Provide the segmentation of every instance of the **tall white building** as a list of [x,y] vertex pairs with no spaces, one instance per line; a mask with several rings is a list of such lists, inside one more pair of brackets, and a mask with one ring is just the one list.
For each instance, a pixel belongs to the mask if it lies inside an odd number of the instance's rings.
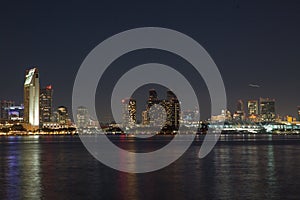
[[26,75],[24,85],[24,122],[30,126],[34,127],[38,127],[39,125],[39,101],[40,91],[39,76],[38,69],[36,68],[32,68],[34,69],[26,70]]

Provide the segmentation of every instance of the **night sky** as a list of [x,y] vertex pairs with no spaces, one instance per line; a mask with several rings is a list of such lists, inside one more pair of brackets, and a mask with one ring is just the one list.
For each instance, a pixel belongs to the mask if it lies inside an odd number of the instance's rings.
[[[39,66],[41,86],[52,85],[54,89],[54,106],[66,105],[71,110],[72,89],[77,71],[86,55],[103,40],[115,34],[132,28],[152,26],[170,28],[184,33],[198,41],[208,52],[214,60],[222,75],[226,89],[229,109],[234,110],[237,99],[256,99],[260,97],[266,97],[275,98],[277,113],[284,115],[289,114],[296,115],[296,108],[300,103],[299,83],[300,65],[300,1],[279,1],[275,0],[265,1],[258,0],[244,1],[233,0],[223,1],[216,1],[212,0],[191,2],[183,1],[123,1],[110,3],[101,1],[2,1],[0,8],[0,65],[1,69],[0,88],[0,99],[14,100],[18,103],[23,102],[23,86],[25,70],[33,66]],[[141,62],[159,59],[162,63],[179,64],[170,55],[158,56],[157,52],[143,53],[138,52],[135,57],[131,55],[127,58],[120,59],[119,64],[114,65],[118,71],[122,71],[122,67]],[[204,85],[199,83],[200,96],[206,99],[207,93]],[[191,71],[182,64],[182,68],[188,76]],[[252,84],[259,84],[261,88],[252,88],[247,85]],[[118,77],[117,72],[112,74],[112,78]],[[101,102],[102,97],[97,97],[97,103]],[[200,106],[205,113],[207,106]]]

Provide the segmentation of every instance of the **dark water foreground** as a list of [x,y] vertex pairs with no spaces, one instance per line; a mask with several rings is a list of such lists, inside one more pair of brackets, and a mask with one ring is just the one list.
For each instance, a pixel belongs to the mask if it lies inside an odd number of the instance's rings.
[[[257,136],[237,135],[235,136],[223,136],[210,154],[203,159],[198,159],[197,154],[200,147],[202,138],[198,138],[187,152],[177,161],[164,169],[154,172],[143,174],[129,174],[116,171],[105,166],[96,160],[90,155],[82,144],[78,136],[0,137],[0,199],[300,199],[300,136]],[[125,148],[133,150],[143,148],[146,144],[133,138],[122,138],[118,136],[114,136],[113,140],[116,144],[120,143]],[[162,136],[151,141],[148,145],[159,145],[169,139]]]

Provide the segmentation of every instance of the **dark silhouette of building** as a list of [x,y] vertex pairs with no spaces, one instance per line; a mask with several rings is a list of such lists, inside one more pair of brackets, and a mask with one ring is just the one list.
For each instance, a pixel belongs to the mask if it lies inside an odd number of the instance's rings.
[[9,120],[9,108],[15,105],[14,101],[11,101],[4,100],[0,101],[0,117],[1,121],[5,121]]

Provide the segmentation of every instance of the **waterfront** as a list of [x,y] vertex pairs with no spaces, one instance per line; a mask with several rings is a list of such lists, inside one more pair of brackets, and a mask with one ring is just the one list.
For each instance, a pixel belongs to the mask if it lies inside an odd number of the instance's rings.
[[[300,194],[299,188],[300,172],[300,136],[294,135],[283,136],[261,135],[223,135],[211,153],[203,159],[198,159],[197,156],[203,137],[198,137],[191,147],[179,160],[167,167],[158,171],[145,174],[130,174],[118,172],[103,165],[93,158],[83,146],[78,136],[20,136],[0,137],[0,199],[81,199],[85,198],[90,199],[230,199],[269,199],[298,198]],[[145,142],[131,138],[116,136],[110,136],[114,143],[133,151],[143,149]],[[160,136],[148,142],[148,147],[160,145],[168,141],[171,136]]]

